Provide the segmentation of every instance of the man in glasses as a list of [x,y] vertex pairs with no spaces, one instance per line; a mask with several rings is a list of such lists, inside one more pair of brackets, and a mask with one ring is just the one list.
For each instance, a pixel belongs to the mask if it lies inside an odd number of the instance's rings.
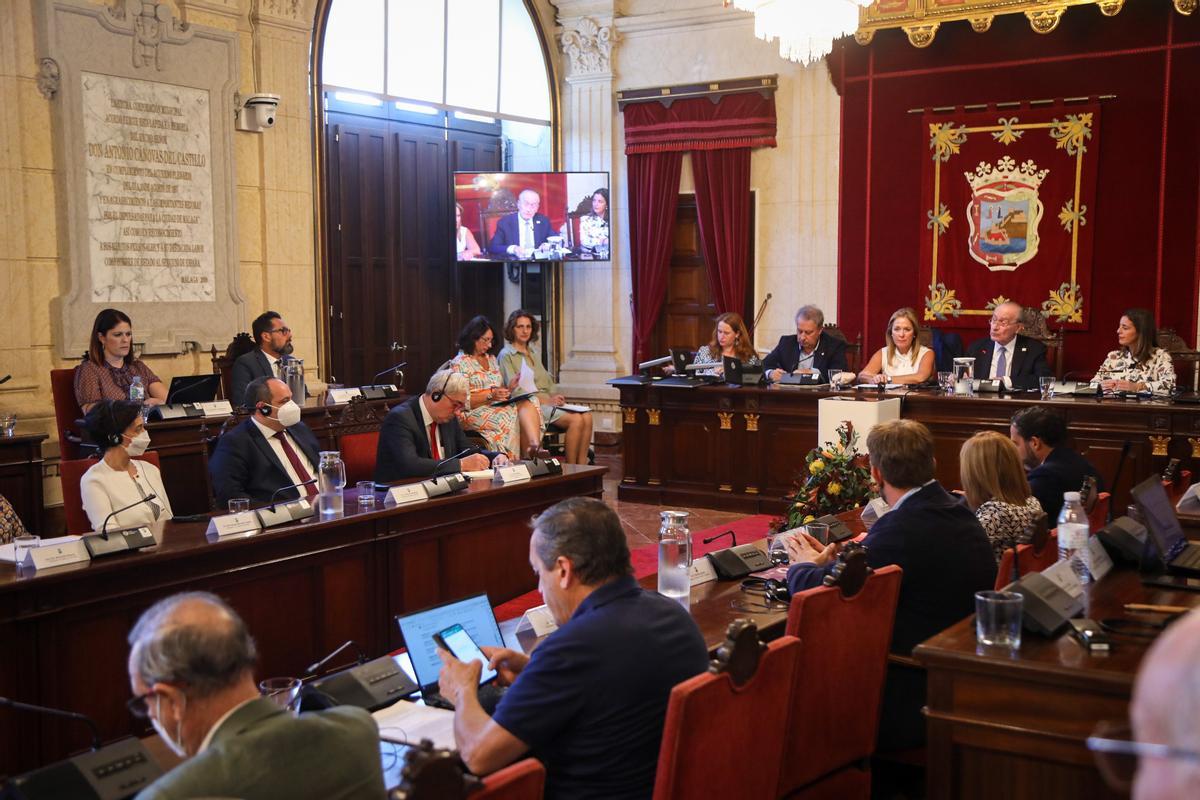
[[128,706],[135,715],[149,719],[159,736],[184,761],[139,794],[139,800],[200,797],[237,797],[246,800],[270,800],[274,798],[381,798],[384,793],[377,724],[366,710],[341,707],[296,716],[270,698],[260,696],[253,673],[257,649],[240,616],[218,597],[202,591],[169,596],[144,612],[128,636],[131,649],[127,665],[133,694]]
[[967,355],[975,358],[974,378],[1002,381],[1007,389],[1030,389],[1039,387],[1039,377],[1050,377],[1053,373],[1046,360],[1046,346],[1040,342],[1020,334],[1022,328],[1021,317],[1023,310],[1019,303],[1008,301],[995,307],[989,325],[989,337],[977,340],[968,347]]
[[[293,354],[292,331],[277,312],[267,310],[252,322],[252,334],[256,348],[236,359],[232,367],[230,400],[236,404],[241,402],[248,384],[257,377],[270,377],[287,381],[283,371],[284,362]],[[296,398],[297,403],[304,405],[305,394]]]

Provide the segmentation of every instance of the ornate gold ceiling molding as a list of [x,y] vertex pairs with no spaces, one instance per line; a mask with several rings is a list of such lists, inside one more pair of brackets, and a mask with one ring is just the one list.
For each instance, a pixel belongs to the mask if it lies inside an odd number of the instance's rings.
[[[932,43],[940,26],[946,22],[968,21],[975,32],[986,32],[997,15],[1024,13],[1035,33],[1047,34],[1056,29],[1065,11],[1073,6],[1096,5],[1105,16],[1116,16],[1122,9],[1126,0],[878,0],[860,12],[860,24],[854,38],[862,45],[870,44],[877,30],[902,28],[913,46],[921,48]],[[1195,12],[1200,0],[1170,0],[1179,13],[1189,15]]]

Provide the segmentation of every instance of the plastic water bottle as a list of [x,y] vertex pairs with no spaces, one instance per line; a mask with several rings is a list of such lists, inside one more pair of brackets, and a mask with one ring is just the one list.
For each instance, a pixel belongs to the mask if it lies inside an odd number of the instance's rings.
[[318,484],[320,511],[323,516],[342,516],[344,507],[344,488],[346,481],[345,465],[341,459],[339,451],[321,451],[318,469]]
[[658,592],[663,595],[679,602],[686,607],[689,603],[690,589],[689,569],[691,564],[691,538],[688,522],[689,512],[681,511],[664,511],[660,513],[661,523],[659,537]]
[[1083,585],[1091,581],[1089,542],[1089,525],[1088,518],[1081,504],[1080,493],[1076,491],[1064,492],[1064,503],[1058,519],[1057,536],[1060,560],[1069,559],[1076,574]]
[[129,390],[129,398],[131,402],[144,403],[146,396],[146,390],[141,377],[133,377]]

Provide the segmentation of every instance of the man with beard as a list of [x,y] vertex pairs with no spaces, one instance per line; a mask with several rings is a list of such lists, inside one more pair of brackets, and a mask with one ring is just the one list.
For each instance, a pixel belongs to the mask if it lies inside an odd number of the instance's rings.
[[[230,401],[240,403],[245,395],[247,385],[256,378],[269,377],[287,381],[282,368],[293,352],[292,331],[277,312],[267,310],[252,322],[252,335],[257,346],[254,350],[239,357],[234,363],[232,368]],[[297,402],[303,405],[307,392],[296,398]]]

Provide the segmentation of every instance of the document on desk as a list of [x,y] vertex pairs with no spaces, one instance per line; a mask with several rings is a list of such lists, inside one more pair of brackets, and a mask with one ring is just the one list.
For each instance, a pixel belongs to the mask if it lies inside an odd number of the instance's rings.
[[404,743],[417,744],[423,739],[430,739],[436,748],[457,749],[453,730],[454,712],[404,700],[401,700],[391,706],[373,713],[382,739]]
[[[80,540],[82,536],[74,535],[68,535],[66,536],[40,539],[38,543],[38,547],[47,547],[72,543]],[[0,562],[11,563],[15,563],[15,545],[11,543],[0,545]]]

